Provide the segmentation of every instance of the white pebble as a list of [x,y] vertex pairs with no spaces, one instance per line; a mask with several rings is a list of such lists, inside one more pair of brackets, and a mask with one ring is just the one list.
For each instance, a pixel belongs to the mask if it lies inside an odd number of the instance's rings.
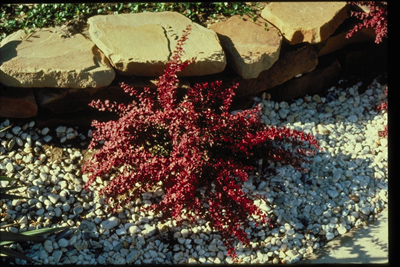
[[347,232],[347,228],[345,226],[341,225],[341,226],[337,228],[338,233],[341,235],[346,233]]
[[11,173],[12,172],[14,171],[14,165],[10,162],[9,161],[6,165],[6,170]]
[[334,233],[330,232],[326,233],[326,238],[328,241],[333,239],[335,237]]

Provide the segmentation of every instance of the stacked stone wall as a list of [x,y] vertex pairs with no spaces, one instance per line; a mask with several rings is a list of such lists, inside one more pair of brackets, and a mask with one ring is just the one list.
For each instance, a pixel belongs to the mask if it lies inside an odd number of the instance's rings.
[[[232,16],[228,20],[212,24],[207,28],[193,22],[181,14],[174,12],[146,13],[95,16],[88,19],[88,31],[65,37],[59,28],[38,29],[33,33],[26,34],[21,30],[5,38],[0,45],[0,117],[27,118],[37,116],[39,109],[54,114],[68,114],[91,109],[86,105],[93,99],[127,99],[118,85],[122,81],[139,89],[145,87],[155,88],[155,81],[168,63],[183,29],[190,24],[192,29],[186,44],[184,59],[195,57],[197,61],[181,73],[181,89],[200,81],[221,80],[226,83],[239,83],[236,95],[236,102],[264,91],[275,100],[287,100],[320,92],[337,82],[343,71],[351,74],[364,75],[386,58],[386,44],[374,45],[375,34],[373,29],[359,31],[349,40],[344,36],[358,22],[349,15],[352,7],[345,2],[270,2],[255,20],[247,16]],[[372,61],[370,70],[367,63]]]

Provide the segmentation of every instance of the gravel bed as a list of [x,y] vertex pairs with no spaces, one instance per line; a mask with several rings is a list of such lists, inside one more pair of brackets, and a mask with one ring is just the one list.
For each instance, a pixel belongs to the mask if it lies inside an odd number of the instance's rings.
[[[375,80],[359,95],[360,82],[348,88],[332,87],[325,96],[313,95],[289,102],[273,102],[266,93],[253,99],[263,106],[263,119],[265,123],[291,128],[315,135],[323,149],[315,155],[313,163],[308,165],[308,172],[303,174],[296,171],[290,166],[275,165],[277,174],[264,180],[255,174],[244,185],[246,191],[266,196],[266,201],[258,200],[258,205],[275,221],[276,227],[272,229],[262,226],[246,229],[251,238],[251,247],[247,248],[237,245],[239,263],[296,263],[314,253],[327,242],[355,227],[361,227],[388,205],[387,138],[377,135],[387,124],[387,111],[375,111],[374,106],[386,101],[385,86]],[[90,139],[90,132],[80,132],[78,128],[60,126],[54,129],[35,127],[35,121],[23,124],[15,125],[0,135],[0,174],[19,179],[21,184],[27,186],[16,190],[21,195],[33,198],[28,200],[0,201],[1,225],[18,222],[17,226],[7,227],[6,231],[19,232],[52,226],[71,226],[71,230],[52,235],[43,243],[13,244],[11,247],[47,264],[129,264],[162,263],[166,264],[189,263],[233,263],[232,258],[227,256],[218,232],[213,232],[203,220],[192,226],[187,224],[177,228],[174,220],[160,222],[155,214],[140,212],[140,207],[148,205],[163,194],[161,189],[143,194],[141,198],[118,214],[111,214],[106,211],[104,200],[95,193],[81,191],[87,177],[81,175],[80,166],[89,153],[86,149]],[[10,124],[10,119],[0,120],[0,129]],[[16,260],[16,264],[26,264],[26,260]],[[9,182],[2,182],[1,186],[7,186]]]

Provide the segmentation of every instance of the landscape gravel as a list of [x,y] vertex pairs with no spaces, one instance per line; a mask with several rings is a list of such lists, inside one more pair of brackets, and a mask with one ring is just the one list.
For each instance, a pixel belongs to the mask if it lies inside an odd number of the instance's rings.
[[[360,82],[348,88],[341,88],[341,83],[329,89],[326,95],[306,96],[290,102],[273,102],[267,93],[254,98],[255,104],[262,104],[263,122],[272,125],[283,126],[313,134],[323,148],[314,157],[306,173],[297,172],[290,166],[275,164],[276,175],[262,177],[256,173],[243,185],[246,192],[265,196],[265,200],[256,200],[258,206],[273,219],[276,227],[269,229],[266,225],[245,229],[251,239],[250,248],[237,244],[238,262],[243,263],[296,263],[314,253],[327,242],[355,227],[360,227],[375,216],[388,205],[388,139],[377,134],[387,126],[387,111],[378,111],[373,108],[386,100],[385,86],[375,79],[363,93],[359,93]],[[212,231],[202,219],[195,225],[184,224],[177,228],[175,220],[159,221],[155,214],[141,212],[140,207],[149,205],[156,198],[162,197],[162,189],[147,193],[119,213],[109,214],[102,198],[93,192],[87,193],[81,189],[87,178],[79,172],[92,132],[80,132],[79,128],[60,125],[54,129],[46,127],[42,129],[35,127],[35,120],[21,125],[15,125],[0,135],[0,174],[18,179],[24,187],[16,189],[15,193],[32,198],[30,200],[0,201],[1,225],[18,222],[17,226],[7,227],[6,231],[19,232],[53,226],[71,226],[70,230],[48,236],[46,242],[10,245],[15,249],[46,264],[126,264],[165,263],[169,264],[188,263],[212,263],[216,264],[233,263],[233,259],[227,255],[219,234]],[[11,120],[5,119],[0,122],[0,129],[9,125]],[[26,264],[25,260],[19,260],[15,263]],[[1,186],[7,186],[8,182],[2,181]]]

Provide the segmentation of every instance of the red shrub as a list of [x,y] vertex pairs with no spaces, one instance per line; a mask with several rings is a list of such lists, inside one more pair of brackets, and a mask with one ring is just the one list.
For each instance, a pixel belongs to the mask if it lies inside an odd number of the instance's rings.
[[[125,84],[121,84],[125,92],[137,98],[128,105],[93,100],[90,105],[101,110],[117,112],[120,118],[116,121],[101,122],[93,121],[91,125],[95,128],[89,148],[102,147],[82,167],[83,172],[88,174],[89,179],[84,188],[89,188],[97,177],[111,176],[111,181],[99,191],[107,197],[106,203],[116,210],[120,205],[141,197],[141,194],[158,185],[162,184],[165,194],[161,200],[149,208],[162,215],[161,219],[173,218],[179,223],[185,217],[193,223],[198,218],[203,218],[210,223],[212,229],[220,231],[225,243],[229,248],[228,255],[234,255],[233,243],[236,239],[248,245],[249,240],[244,230],[252,220],[257,224],[268,223],[267,217],[244,192],[242,187],[259,158],[263,157],[267,160],[289,163],[299,170],[303,170],[302,165],[318,146],[313,137],[298,131],[262,125],[260,115],[261,107],[232,114],[229,110],[236,86],[225,88],[220,82],[196,84],[188,90],[182,99],[177,99],[177,73],[194,60],[182,62],[183,45],[190,31],[189,25],[178,43],[171,61],[166,68],[165,72],[159,79],[156,92],[147,88],[140,92]],[[282,147],[284,143],[291,144],[286,148]]]
[[387,37],[387,2],[383,1],[358,1],[354,2],[352,1],[348,4],[357,4],[366,6],[370,10],[367,12],[351,11],[351,15],[358,18],[362,21],[353,28],[346,36],[346,38],[350,38],[354,33],[363,28],[375,28],[376,37],[375,42],[377,44],[381,42],[383,37]]

